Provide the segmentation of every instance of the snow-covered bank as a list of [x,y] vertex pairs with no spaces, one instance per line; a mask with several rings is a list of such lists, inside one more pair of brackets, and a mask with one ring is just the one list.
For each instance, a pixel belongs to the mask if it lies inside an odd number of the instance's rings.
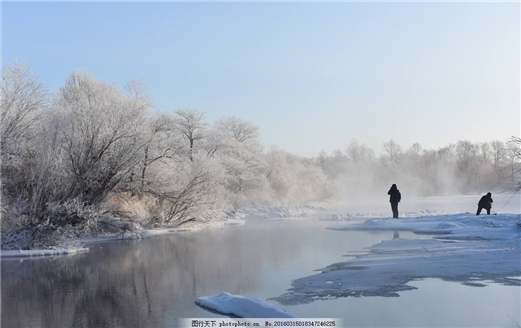
[[[311,206],[283,205],[278,206],[255,206],[243,208],[235,211],[225,209],[209,210],[179,226],[172,225],[149,229],[142,228],[140,224],[135,224],[133,230],[122,233],[108,233],[96,235],[89,235],[67,239],[65,244],[88,244],[124,240],[138,239],[168,234],[184,232],[193,232],[205,229],[212,229],[246,224],[247,219],[287,219],[297,217],[303,218],[316,212],[325,210],[323,208]],[[81,247],[54,246],[29,250],[25,250],[30,244],[31,238],[31,234],[29,230],[23,230],[21,233],[4,235],[2,237],[2,246],[7,248],[0,251],[0,257],[27,256],[43,256],[73,254],[89,249]]]
[[518,231],[516,224],[521,222],[521,215],[517,214],[485,215],[478,216],[468,213],[461,213],[453,215],[437,215],[431,216],[409,217],[399,219],[387,218],[377,218],[368,220],[362,223],[334,227],[328,228],[334,230],[378,230],[411,231],[417,233],[440,234],[451,234],[450,239],[489,239],[493,237],[503,239],[513,238],[517,236],[521,233],[521,229]]
[[[469,195],[438,196],[422,197],[413,196],[404,190],[402,190],[402,199],[399,206],[400,217],[409,217],[433,215],[454,214],[469,212],[475,213],[479,199],[488,191],[485,190],[481,193]],[[389,202],[389,196],[385,193],[378,197],[369,197],[361,199],[348,199],[343,202],[333,203],[328,205],[328,209],[330,209],[332,214],[349,213],[349,215],[367,219],[371,218],[392,216],[391,208]],[[492,191],[494,202],[492,208],[492,213],[521,213],[521,195],[502,194]]]
[[[242,225],[246,222],[240,218],[232,211],[224,209],[220,209],[218,210],[210,210],[206,211],[197,217],[177,227],[165,227],[171,232],[194,231],[205,229],[209,229],[218,228],[235,225]],[[153,235],[155,230],[156,232],[161,230],[162,228],[158,229],[154,229],[150,231]]]
[[233,218],[229,211],[225,210],[213,210],[206,212],[202,215],[194,219],[179,226],[166,226],[148,229],[140,228],[135,231],[122,234],[107,234],[95,236],[84,236],[73,240],[75,241],[85,243],[95,243],[111,241],[124,240],[138,239],[162,235],[183,232],[193,232],[205,229],[212,229],[245,224],[245,220]]
[[484,286],[484,283],[490,281],[507,285],[521,286],[521,280],[513,278],[521,275],[521,216],[517,214],[507,214],[488,216],[477,216],[470,214],[459,214],[417,218],[391,219],[374,219],[358,224],[354,224],[330,228],[337,230],[376,230],[411,231],[418,233],[431,233],[437,235],[432,239],[394,239],[385,241],[369,248],[366,254],[352,253],[353,259],[346,262],[336,263],[320,270],[322,273],[295,280],[289,292],[274,299],[283,304],[309,303],[316,300],[352,296],[399,296],[396,292],[415,289],[406,282],[424,278],[439,278],[450,281],[455,281],[472,286]]
[[294,318],[294,316],[282,310],[277,308],[272,305],[254,298],[237,295],[233,295],[229,293],[222,293],[214,296],[199,297],[194,301],[199,305],[221,313],[244,318]]
[[[390,218],[389,210],[384,212],[355,212],[344,214],[334,214],[327,216],[319,218],[319,220],[324,221],[350,221],[359,219],[380,218]],[[437,216],[441,215],[454,214],[454,212],[446,211],[434,210],[430,210],[426,210],[412,211],[406,211],[400,212],[400,218],[415,218],[427,216]]]
[[121,235],[114,234],[110,234],[98,236],[88,236],[77,239],[78,241],[88,243],[109,241],[113,240],[136,239],[160,235],[182,232],[192,232],[207,229],[212,229],[230,226],[244,225],[250,219],[262,219],[271,220],[297,218],[304,218],[325,210],[320,207],[301,205],[280,205],[278,206],[254,206],[242,208],[235,211],[226,209],[210,210],[206,211],[199,216],[188,221],[179,226],[166,226],[149,229],[141,229],[133,233],[129,233]]
[[61,247],[57,247],[53,248],[43,249],[21,250],[1,250],[1,258],[36,257],[44,256],[65,255],[74,254],[88,251],[88,248],[80,247],[73,248],[73,247],[69,248]]

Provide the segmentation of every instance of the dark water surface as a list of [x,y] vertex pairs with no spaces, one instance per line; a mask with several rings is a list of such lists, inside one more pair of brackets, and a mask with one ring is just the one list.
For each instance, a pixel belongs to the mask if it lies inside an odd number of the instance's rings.
[[[348,251],[361,251],[365,248],[396,236],[392,231],[373,233],[358,231],[340,231],[326,230],[327,226],[346,223],[325,222],[314,219],[292,221],[249,221],[246,225],[198,232],[189,232],[132,241],[123,241],[91,245],[89,253],[49,258],[5,260],[1,261],[1,327],[175,327],[178,317],[214,317],[219,315],[205,311],[194,304],[195,297],[227,292],[259,298],[263,300],[283,294],[290,286],[292,280],[313,274],[315,270],[349,258],[341,257]],[[479,288],[430,279],[409,283],[420,289],[401,293],[399,297],[391,298],[375,297],[347,298],[283,307],[290,313],[303,317],[344,317],[346,326],[393,327],[403,326],[514,327],[520,322],[521,288],[493,284]],[[400,238],[430,238],[400,231]]]

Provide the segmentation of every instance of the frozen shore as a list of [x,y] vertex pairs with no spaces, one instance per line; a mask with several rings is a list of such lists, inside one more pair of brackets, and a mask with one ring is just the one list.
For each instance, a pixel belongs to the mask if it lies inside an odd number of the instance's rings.
[[79,253],[88,251],[88,248],[80,247],[68,247],[70,248],[62,247],[53,247],[55,248],[42,249],[20,250],[1,250],[1,257],[4,258],[32,257],[45,256],[63,255],[67,255]]
[[410,281],[426,278],[438,278],[449,281],[454,281],[473,286],[481,286],[490,281],[507,285],[521,286],[521,261],[521,216],[517,214],[506,214],[487,216],[477,216],[468,213],[464,214],[395,219],[385,218],[370,219],[362,223],[333,227],[334,230],[377,230],[410,231],[420,234],[433,234],[433,239],[403,239],[399,238],[388,240],[368,248],[365,254],[355,253],[346,255],[354,257],[351,260],[334,264],[319,270],[321,273],[295,280],[287,293],[273,299],[283,304],[293,304],[308,303],[318,300],[352,296],[399,296],[398,292],[416,289],[406,284]]
[[[332,214],[321,218],[318,220],[325,221],[348,221],[364,219],[377,218],[389,218],[389,214],[387,210],[383,212],[351,212],[344,214]],[[443,211],[435,210],[421,210],[419,211],[405,211],[400,213],[400,217],[405,218],[416,218],[426,216],[432,216],[448,214],[455,214],[452,212]]]

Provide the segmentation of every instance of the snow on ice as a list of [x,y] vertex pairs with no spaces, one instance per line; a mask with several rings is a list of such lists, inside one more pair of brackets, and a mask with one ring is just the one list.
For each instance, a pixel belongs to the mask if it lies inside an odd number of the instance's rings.
[[410,281],[425,278],[439,278],[449,281],[456,281],[471,286],[483,286],[490,281],[506,285],[521,286],[521,280],[514,278],[521,275],[521,216],[517,214],[506,214],[487,216],[476,216],[468,213],[464,214],[397,219],[385,218],[372,219],[362,223],[333,227],[334,230],[374,230],[411,231],[418,233],[436,234],[432,239],[396,239],[384,241],[369,248],[366,254],[355,253],[353,260],[333,264],[320,270],[321,273],[295,280],[287,293],[273,299],[283,304],[309,303],[317,300],[353,296],[399,296],[398,292],[416,288],[406,284]]
[[199,305],[216,311],[224,314],[233,315],[244,318],[294,318],[294,316],[267,303],[254,298],[237,295],[233,295],[225,292],[214,296],[198,297],[195,302]]
[[41,249],[23,250],[1,250],[1,258],[26,257],[50,256],[59,255],[75,254],[78,253],[88,251],[88,248],[78,247],[73,248],[61,247],[56,247],[52,248]]

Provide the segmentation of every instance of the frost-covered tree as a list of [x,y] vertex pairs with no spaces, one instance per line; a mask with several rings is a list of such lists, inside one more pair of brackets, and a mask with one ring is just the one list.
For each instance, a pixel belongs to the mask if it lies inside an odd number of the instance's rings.
[[490,150],[491,162],[493,167],[496,185],[500,182],[504,168],[506,160],[507,153],[504,143],[498,140],[495,140],[490,143]]
[[454,163],[455,163],[456,159],[456,145],[452,144],[448,144],[450,145],[440,148],[437,152],[437,156],[440,161],[447,164]]
[[10,161],[10,156],[16,156],[20,150],[20,146],[35,137],[35,126],[41,116],[42,112],[48,105],[48,94],[45,88],[30,71],[28,67],[23,63],[19,62],[14,62],[2,69],[0,89],[0,149],[5,156],[4,160]]
[[0,83],[0,142],[2,185],[2,191],[5,203],[12,197],[19,200],[27,196],[28,179],[32,173],[31,167],[34,162],[34,151],[38,146],[37,138],[40,127],[42,116],[49,103],[47,91],[25,64],[21,62],[14,62],[3,68]]
[[226,150],[221,153],[221,161],[226,173],[226,189],[234,195],[250,196],[252,192],[257,191],[263,194],[266,184],[266,180],[264,172],[265,168],[265,163],[262,157],[262,148],[259,143],[251,141],[247,143],[238,141],[233,139]]
[[254,140],[258,138],[259,132],[259,128],[251,123],[236,117],[224,117],[216,122],[216,128],[220,131],[239,142],[246,142]]
[[[49,97],[46,89],[23,62],[14,62],[2,69],[0,84],[0,140],[1,168],[2,230],[22,224],[21,218],[26,216],[30,209],[34,189],[38,186],[34,184],[37,173],[36,167],[39,161],[37,156],[45,141],[38,138],[44,125],[45,114],[49,104]],[[47,156],[47,164],[52,165],[52,159],[49,161]],[[42,175],[41,179],[46,180],[48,176]]]
[[313,161],[297,157],[277,148],[273,148],[265,155],[268,169],[266,170],[270,188],[274,191],[273,198],[279,202],[299,204],[315,201],[327,201],[332,199],[336,192],[336,184],[329,180],[319,166]]
[[361,144],[357,139],[353,139],[350,144],[346,151],[346,153],[350,161],[354,163],[365,162],[373,160],[374,156],[374,151],[365,145]]
[[178,156],[182,155],[184,149],[182,137],[176,124],[175,118],[170,115],[164,114],[157,114],[147,118],[144,123],[145,130],[144,137],[145,144],[143,148],[143,152],[141,162],[139,165],[139,189],[142,194],[145,190],[145,186],[153,182],[147,177],[147,171],[151,165],[161,160],[174,159]]
[[488,142],[484,142],[480,144],[479,145],[479,150],[481,154],[482,159],[485,163],[489,163],[491,158],[491,146]]
[[383,143],[384,154],[385,154],[383,158],[387,166],[397,166],[402,158],[403,154],[401,146],[392,139],[388,141]]
[[419,169],[419,166],[421,161],[422,153],[423,149],[419,143],[415,143],[405,152],[404,157],[404,161],[408,169],[412,170],[416,173]]
[[508,161],[508,168],[510,173],[510,177],[513,181],[515,179],[516,169],[518,163],[521,158],[521,139],[518,137],[512,137],[506,144],[506,157]]
[[382,157],[384,164],[389,168],[394,171],[397,169],[403,156],[402,147],[393,140],[385,141],[383,144],[384,155]]
[[505,146],[503,142],[498,140],[493,140],[495,141],[490,142],[490,146],[491,160],[494,166],[497,170],[503,165],[506,158],[506,150]]
[[325,171],[329,160],[327,153],[323,150],[322,150],[315,159],[316,163]]
[[139,162],[142,151],[146,144],[143,129],[145,114],[148,109],[148,104],[140,99],[126,94],[113,85],[104,83],[83,72],[73,72],[63,87],[58,91],[55,101],[56,114],[61,124],[59,134],[64,155],[65,168],[72,178],[66,198],[79,198],[88,203],[95,203],[100,201],[121,181],[134,169]]
[[205,117],[204,112],[197,110],[180,110],[176,112],[178,118],[177,123],[181,132],[184,136],[188,142],[189,147],[188,156],[192,162],[193,161],[194,155],[195,150],[194,150],[196,141],[202,140],[204,137],[204,133],[208,125],[205,121]]
[[201,147],[205,152],[208,157],[213,157],[217,155],[221,152],[229,148],[235,142],[230,137],[221,131],[216,129],[209,129],[206,130],[204,139]]
[[156,224],[167,224],[180,225],[192,219],[203,210],[212,206],[217,200],[214,194],[218,189],[219,183],[222,177],[219,166],[215,164],[214,160],[205,156],[196,155],[191,159],[182,156],[176,160],[170,159],[162,161],[155,166],[155,170],[160,170],[162,173],[161,179],[158,180],[153,189],[148,190],[148,193],[152,195],[157,199],[158,207],[153,222]]

